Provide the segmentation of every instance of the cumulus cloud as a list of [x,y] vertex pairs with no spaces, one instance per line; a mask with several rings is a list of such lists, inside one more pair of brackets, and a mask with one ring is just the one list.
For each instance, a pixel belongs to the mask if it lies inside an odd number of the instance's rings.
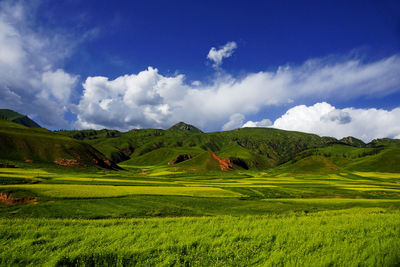
[[[317,102],[333,100],[354,99],[360,97],[382,97],[400,91],[400,56],[396,55],[368,62],[352,57],[338,59],[331,57],[307,60],[304,64],[279,66],[276,70],[249,73],[236,77],[217,71],[225,58],[230,57],[237,47],[236,42],[230,42],[219,48],[212,47],[207,56],[212,62],[218,73],[211,81],[198,81],[186,82],[184,74],[163,75],[155,68],[150,67],[140,72],[121,76],[113,80],[102,76],[87,77],[83,84],[83,92],[75,106],[72,100],[79,77],[62,69],[62,63],[78,43],[80,38],[53,30],[49,33],[46,29],[35,26],[36,1],[23,2],[7,0],[0,2],[0,108],[10,108],[37,118],[44,126],[65,127],[68,123],[64,119],[65,111],[71,111],[77,115],[77,120],[73,125],[78,128],[114,128],[125,130],[132,128],[158,127],[165,128],[179,121],[184,121],[195,125],[207,131],[240,127],[248,116],[255,115],[263,109],[273,106],[282,106],[304,100]],[[352,112],[334,109],[317,118],[321,123],[344,126],[353,125],[358,121]],[[269,126],[270,121],[264,120],[259,122],[247,121],[244,126]],[[394,111],[388,111],[381,116],[388,116]],[[388,136],[400,136],[394,133],[387,132]]]
[[245,124],[244,123],[242,127],[244,128],[245,127],[268,127],[272,125],[272,124],[271,120],[267,119],[264,119],[260,121],[247,121]]
[[[83,85],[84,91],[76,110],[78,117],[75,127],[80,128],[92,127],[97,128],[112,127],[125,130],[135,127],[168,127],[178,121],[184,121],[196,125],[204,130],[218,130],[229,121],[232,114],[241,114],[245,117],[256,114],[262,109],[272,106],[283,106],[289,103],[305,100],[319,102],[333,99],[338,101],[352,99],[364,96],[381,97],[400,90],[400,58],[397,54],[393,56],[372,62],[364,62],[359,59],[344,59],[334,62],[332,58],[309,60],[298,66],[288,66],[280,67],[275,71],[251,73],[239,78],[225,74],[217,76],[211,83],[194,84],[186,82],[183,74],[168,76],[163,75],[155,68],[149,68],[137,74],[121,76],[114,80],[110,80],[106,77],[88,77]],[[345,124],[355,119],[347,114],[334,111],[324,117],[322,121]],[[246,126],[261,124],[267,125],[268,121],[262,122],[249,122]]]
[[48,99],[52,97],[57,101],[66,105],[69,103],[69,99],[72,92],[72,90],[75,86],[77,82],[77,77],[67,73],[63,69],[58,69],[55,71],[47,71],[42,73],[41,82],[43,86],[43,90],[40,93],[40,97],[44,97],[44,98]]
[[373,108],[369,109],[362,109],[350,108],[338,109],[331,105],[325,102],[321,102],[310,106],[301,105],[291,108],[283,115],[275,121],[272,127],[281,129],[298,131],[314,133],[323,136],[332,136],[338,138],[349,136],[353,136],[361,139],[367,143],[373,139],[387,137],[394,138],[400,138],[400,108],[396,108],[392,110],[377,109]]
[[64,119],[64,114],[70,103],[70,99],[77,82],[77,76],[70,74],[59,68],[55,68],[68,54],[71,49],[72,42],[67,42],[63,34],[44,34],[42,28],[40,32],[34,30],[34,16],[37,6],[30,2],[10,1],[2,1],[0,5],[0,108],[10,108],[37,118],[42,125],[65,127],[67,123]]
[[239,113],[234,113],[236,114],[231,115],[228,122],[223,125],[222,128],[223,131],[230,130],[237,128],[240,128],[243,124],[243,122],[245,118],[245,116]]
[[126,75],[110,81],[107,77],[89,77],[83,85],[84,89],[82,98],[77,106],[77,119],[76,126],[80,128],[99,128],[108,127],[120,129],[152,127],[168,127],[173,123],[172,119],[176,118],[172,112],[179,112],[179,105],[182,95],[189,88],[183,83],[184,75],[179,75],[171,77],[166,77],[159,74],[157,69],[150,67],[148,69],[137,74]]
[[208,59],[214,62],[213,67],[218,69],[223,62],[223,59],[226,58],[230,57],[233,53],[237,46],[236,42],[231,41],[231,42],[226,43],[225,45],[220,47],[218,50],[214,47],[211,48],[207,56]]

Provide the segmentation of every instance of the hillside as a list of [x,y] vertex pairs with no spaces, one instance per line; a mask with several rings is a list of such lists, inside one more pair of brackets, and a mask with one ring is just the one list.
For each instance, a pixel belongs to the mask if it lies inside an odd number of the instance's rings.
[[339,143],[335,138],[322,137],[312,134],[281,130],[270,128],[246,128],[229,131],[208,133],[203,133],[195,127],[183,123],[179,123],[167,130],[155,129],[135,129],[124,133],[111,130],[60,131],[59,133],[87,142],[116,162],[124,162],[124,165],[161,165],[166,166],[178,156],[188,154],[191,160],[184,164],[179,164],[173,167],[179,168],[190,162],[202,166],[207,166],[203,163],[199,163],[199,159],[193,160],[198,156],[202,155],[206,152],[212,152],[222,159],[226,159],[240,169],[264,169],[274,167],[290,160],[298,153],[310,148],[323,147],[333,143]]
[[[388,153],[388,149],[400,145],[400,140],[392,139],[377,139],[368,144],[354,137],[349,136],[340,140],[330,137],[323,137],[313,134],[269,128],[242,128],[229,131],[204,133],[194,126],[180,122],[167,130],[157,129],[136,129],[125,132],[105,129],[101,130],[61,131],[59,133],[87,142],[116,162],[121,162],[125,165],[138,166],[157,166],[172,167],[176,170],[191,170],[204,172],[219,169],[211,166],[218,165],[218,160],[210,156],[212,152],[221,160],[232,166],[229,170],[265,170],[280,166],[279,170],[291,172],[306,172],[329,173],[348,168],[352,170],[366,170],[368,163],[374,155],[396,154],[398,150]],[[396,164],[383,163],[385,171],[397,171]],[[375,165],[380,165],[380,161],[393,162],[386,157],[380,156],[374,159]],[[175,162],[178,157],[184,161]]]
[[201,130],[194,126],[189,124],[187,124],[183,122],[179,122],[168,129],[168,130],[173,131],[179,131],[195,133],[204,133]]
[[11,110],[7,109],[0,109],[0,119],[4,120],[8,120],[22,125],[31,128],[40,128],[41,126],[32,120],[27,116],[23,115]]
[[120,168],[116,164],[109,160],[100,152],[88,144],[50,131],[42,128],[29,128],[13,122],[5,120],[0,120],[0,159],[20,161],[30,162],[51,163],[66,166],[94,166],[111,169],[116,169]]

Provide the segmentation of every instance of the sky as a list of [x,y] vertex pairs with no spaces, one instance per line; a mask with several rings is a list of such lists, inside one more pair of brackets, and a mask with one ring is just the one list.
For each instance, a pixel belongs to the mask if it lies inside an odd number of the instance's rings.
[[180,121],[192,124],[207,132],[233,129],[243,127],[270,127],[314,133],[323,136],[343,137],[354,136],[368,142],[376,138],[400,138],[400,1],[145,1],[59,1],[41,0],[23,1],[0,0],[0,108],[8,108],[29,116],[48,129],[94,129],[111,128],[125,131],[134,128],[167,128]]

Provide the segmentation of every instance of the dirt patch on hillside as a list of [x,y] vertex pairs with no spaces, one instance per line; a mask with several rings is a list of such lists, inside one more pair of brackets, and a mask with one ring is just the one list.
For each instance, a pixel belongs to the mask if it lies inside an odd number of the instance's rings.
[[28,203],[37,204],[37,198],[28,197],[20,198],[14,198],[11,193],[6,193],[0,192],[0,201],[1,203],[5,203],[6,205],[10,205],[23,204]]
[[61,159],[57,159],[53,162],[61,166],[77,166],[86,167],[86,165],[74,159],[70,159],[60,158]]
[[212,153],[212,157],[217,160],[220,166],[220,169],[223,171],[228,171],[233,170],[233,164],[231,160],[229,159],[225,159],[223,160],[220,158],[214,153]]

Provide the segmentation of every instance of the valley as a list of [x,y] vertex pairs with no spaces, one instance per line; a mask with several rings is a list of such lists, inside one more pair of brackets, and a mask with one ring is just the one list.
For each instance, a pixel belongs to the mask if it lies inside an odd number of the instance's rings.
[[318,266],[339,265],[395,266],[400,260],[400,141],[396,139],[377,139],[367,144],[353,137],[338,140],[334,138],[268,128],[243,128],[224,132],[204,133],[192,125],[179,123],[167,130],[155,129],[136,129],[126,132],[111,130],[51,131],[41,128],[31,128],[6,120],[0,120],[0,237],[0,265],[102,266],[167,265],[225,266],[230,265],[314,265]]

